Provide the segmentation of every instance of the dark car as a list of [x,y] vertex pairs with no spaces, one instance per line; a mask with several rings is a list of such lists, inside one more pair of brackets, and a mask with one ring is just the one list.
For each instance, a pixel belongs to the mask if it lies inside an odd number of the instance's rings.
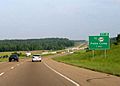
[[12,54],[9,58],[9,62],[14,61],[15,61],[19,62],[19,58],[17,54]]

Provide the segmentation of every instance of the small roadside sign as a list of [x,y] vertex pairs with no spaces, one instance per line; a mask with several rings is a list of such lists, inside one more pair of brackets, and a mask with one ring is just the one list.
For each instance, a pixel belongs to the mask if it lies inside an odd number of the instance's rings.
[[109,33],[100,33],[100,36],[109,36]]

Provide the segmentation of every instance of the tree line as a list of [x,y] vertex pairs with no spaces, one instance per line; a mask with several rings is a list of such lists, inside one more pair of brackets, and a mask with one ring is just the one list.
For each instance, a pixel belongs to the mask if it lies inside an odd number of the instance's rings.
[[66,38],[46,38],[42,39],[33,39],[19,40],[0,40],[0,52],[11,51],[25,51],[40,50],[57,50],[66,49],[64,48],[74,46],[74,41],[72,41]]
[[118,34],[116,38],[118,44],[119,42],[120,44],[120,34]]
[[115,43],[113,44],[118,45],[120,44],[120,34],[117,34],[117,37],[115,37],[111,38],[111,43]]

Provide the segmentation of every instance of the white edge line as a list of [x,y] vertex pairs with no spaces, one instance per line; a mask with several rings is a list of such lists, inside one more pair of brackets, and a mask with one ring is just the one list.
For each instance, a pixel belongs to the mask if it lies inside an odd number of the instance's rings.
[[5,73],[3,71],[1,74],[0,72],[0,76],[1,76]]
[[66,79],[71,82],[77,86],[81,86],[76,82],[74,81],[60,73],[55,70],[49,66],[45,63],[44,63],[47,67],[62,77]]

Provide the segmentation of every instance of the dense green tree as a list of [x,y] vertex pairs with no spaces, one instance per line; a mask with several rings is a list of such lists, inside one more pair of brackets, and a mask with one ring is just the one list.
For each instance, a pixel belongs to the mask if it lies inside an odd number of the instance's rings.
[[120,44],[120,34],[118,34],[116,38],[118,44],[119,42]]
[[20,40],[0,40],[0,52],[9,51],[28,51],[31,50],[29,51],[34,50],[58,50],[63,49],[67,47],[70,47],[74,45],[74,42],[68,39],[64,38],[47,38],[43,39],[34,39]]

